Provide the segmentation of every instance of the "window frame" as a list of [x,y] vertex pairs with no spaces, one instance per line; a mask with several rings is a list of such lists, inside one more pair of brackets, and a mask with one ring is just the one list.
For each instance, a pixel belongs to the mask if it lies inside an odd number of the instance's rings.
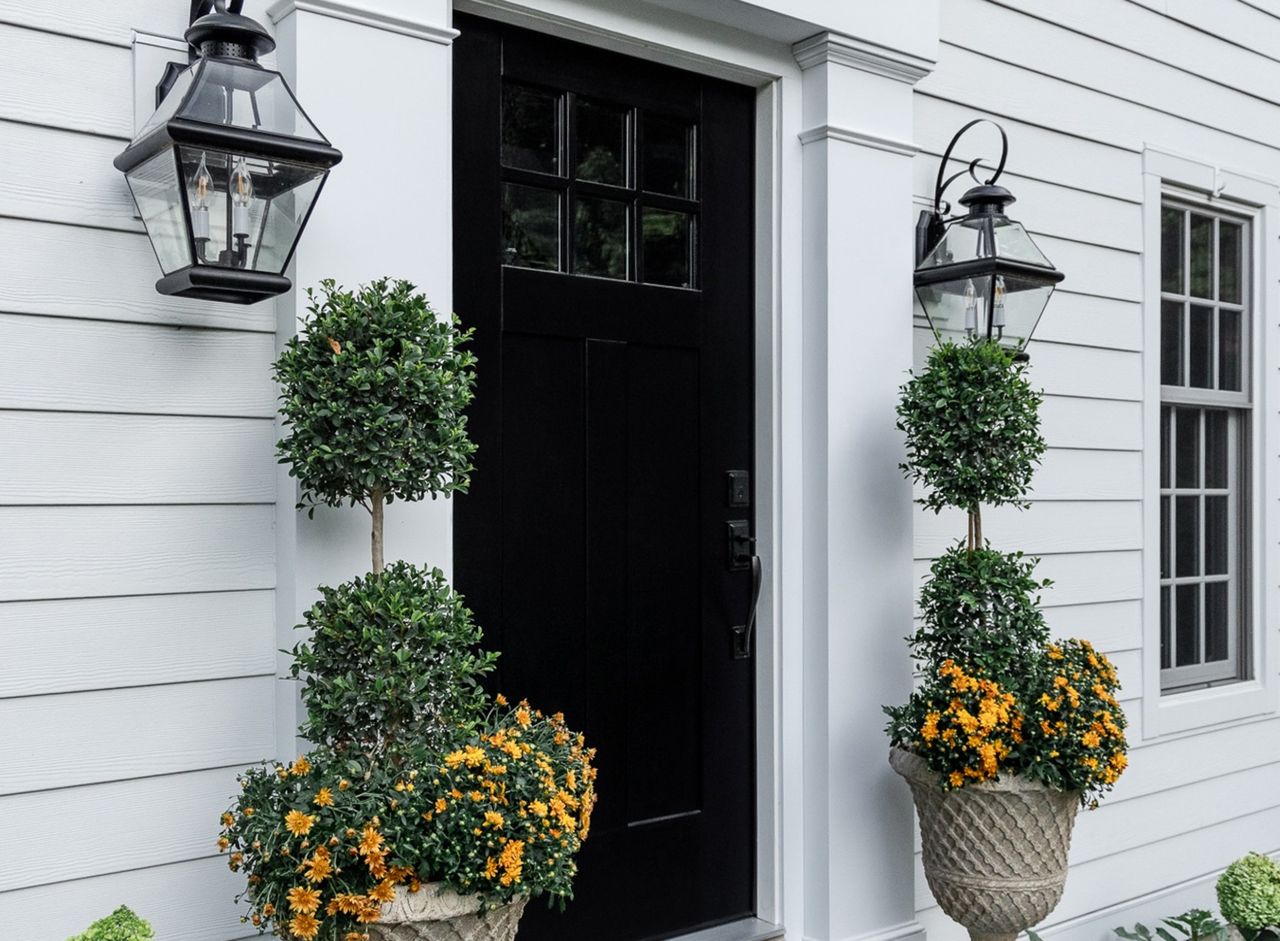
[[[1280,702],[1280,636],[1270,623],[1280,615],[1280,578],[1262,576],[1273,570],[1280,538],[1280,514],[1272,506],[1280,492],[1280,462],[1272,452],[1280,451],[1280,380],[1264,384],[1263,377],[1280,370],[1280,324],[1271,323],[1280,307],[1280,185],[1169,152],[1148,148],[1143,153],[1143,222],[1144,236],[1142,313],[1144,345],[1143,446],[1144,539],[1142,601],[1142,702],[1132,738],[1144,742],[1200,732],[1211,727],[1255,720],[1275,713]],[[1242,377],[1242,396],[1252,402],[1251,417],[1243,431],[1248,449],[1239,497],[1243,505],[1238,517],[1245,527],[1250,556],[1239,566],[1241,597],[1250,622],[1238,635],[1249,666],[1236,680],[1207,682],[1184,688],[1162,690],[1160,601],[1161,597],[1161,406],[1180,404],[1162,396],[1161,374],[1161,214],[1167,202],[1247,221],[1249,229],[1242,286],[1250,321],[1242,334],[1248,374]],[[1186,405],[1237,407],[1226,402],[1190,402]]]

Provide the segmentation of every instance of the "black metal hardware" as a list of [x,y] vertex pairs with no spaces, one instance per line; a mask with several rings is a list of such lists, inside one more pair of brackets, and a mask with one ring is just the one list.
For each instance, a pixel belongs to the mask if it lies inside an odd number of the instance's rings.
[[745,570],[750,566],[754,551],[755,539],[750,534],[750,523],[746,520],[734,520],[727,522],[728,548],[728,566],[730,570]]
[[752,554],[750,561],[753,581],[752,594],[748,617],[746,623],[742,625],[736,625],[731,628],[732,635],[733,659],[749,659],[751,655],[752,639],[757,618],[758,604],[762,586],[762,563],[759,556]]
[[727,484],[726,504],[732,508],[741,508],[750,506],[750,476],[747,470],[731,470],[726,472]]
[[[932,210],[922,210],[916,229],[916,265],[920,263],[942,237],[944,226],[944,217],[951,209],[950,204],[943,203],[942,196],[951,183],[968,173],[980,185],[992,187],[1003,173],[1008,155],[1008,139],[1004,130],[998,123],[985,119],[975,119],[966,124],[956,132],[947,147],[940,162],[936,182]],[[982,158],[974,158],[965,169],[944,180],[944,175],[953,150],[961,137],[970,129],[981,123],[991,123],[1000,133],[1002,150],[999,162],[990,178],[984,181],[979,178],[976,171],[982,164]]]

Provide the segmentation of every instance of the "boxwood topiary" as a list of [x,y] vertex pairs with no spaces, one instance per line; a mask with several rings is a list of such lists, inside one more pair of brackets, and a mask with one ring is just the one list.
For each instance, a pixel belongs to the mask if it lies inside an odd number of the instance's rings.
[[1219,879],[1216,888],[1220,908],[1224,917],[1244,932],[1257,932],[1264,928],[1280,926],[1280,864],[1269,857],[1258,853],[1250,853],[1231,864]]
[[69,941],[151,941],[155,936],[150,924],[139,917],[126,906],[121,906],[111,914],[95,922],[84,932],[67,940]]

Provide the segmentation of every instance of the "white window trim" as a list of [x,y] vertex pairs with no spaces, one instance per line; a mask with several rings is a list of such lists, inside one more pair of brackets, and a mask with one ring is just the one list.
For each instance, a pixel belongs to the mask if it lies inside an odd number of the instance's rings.
[[[1144,151],[1144,326],[1143,491],[1144,495],[1143,606],[1143,687],[1141,737],[1144,742],[1274,713],[1280,705],[1280,579],[1275,570],[1280,554],[1280,416],[1280,378],[1264,383],[1280,366],[1280,185],[1167,152],[1149,148]],[[1160,670],[1160,403],[1160,209],[1166,194],[1189,203],[1249,216],[1252,235],[1250,247],[1251,347],[1254,359],[1249,372],[1255,413],[1251,431],[1248,474],[1252,489],[1248,520],[1251,554],[1245,575],[1251,621],[1248,636],[1252,679],[1208,688],[1162,694]]]

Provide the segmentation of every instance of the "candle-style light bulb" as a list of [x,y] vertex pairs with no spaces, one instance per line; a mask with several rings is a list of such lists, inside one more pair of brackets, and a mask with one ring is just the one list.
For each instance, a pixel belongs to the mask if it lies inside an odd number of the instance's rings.
[[976,289],[972,279],[969,279],[966,286],[964,298],[965,302],[965,333],[971,336],[977,332],[977,300]]
[[994,291],[993,325],[998,331],[998,337],[1002,337],[1002,333],[1006,324],[1005,303],[1006,288],[1003,276],[997,276]]
[[193,238],[202,245],[210,239],[209,200],[213,187],[213,180],[207,166],[206,154],[202,153],[198,167],[189,185],[189,198]]
[[250,230],[249,210],[253,195],[253,183],[244,157],[240,157],[235,166],[229,182],[229,193],[232,203],[232,233],[236,236],[248,237]]

